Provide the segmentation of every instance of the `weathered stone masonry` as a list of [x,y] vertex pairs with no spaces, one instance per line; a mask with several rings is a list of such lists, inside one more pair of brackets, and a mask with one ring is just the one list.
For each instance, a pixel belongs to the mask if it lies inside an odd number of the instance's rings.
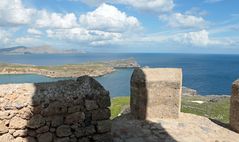
[[233,82],[232,87],[232,93],[230,103],[231,107],[230,105],[230,124],[232,129],[239,133],[239,80],[237,80]]
[[87,141],[105,142],[112,141],[111,133],[110,109],[109,111],[110,101],[109,92],[104,89],[98,82],[91,78],[84,75],[76,80],[61,81],[53,83],[25,84],[12,84],[0,85],[0,142],[75,142],[89,142]]
[[144,120],[150,120],[166,118],[178,118],[179,116],[181,105],[182,80],[182,70],[175,68],[139,68],[135,69],[131,78],[131,98],[130,102],[131,112],[136,118]]

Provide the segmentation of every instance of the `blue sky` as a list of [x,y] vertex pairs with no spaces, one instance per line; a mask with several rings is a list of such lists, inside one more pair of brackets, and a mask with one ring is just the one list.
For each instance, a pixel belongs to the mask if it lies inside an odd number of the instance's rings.
[[239,53],[239,0],[142,0],[0,0],[0,48],[4,48],[21,45],[32,47],[36,47],[44,45],[49,45],[58,48],[73,48],[93,52],[153,52],[202,53]]

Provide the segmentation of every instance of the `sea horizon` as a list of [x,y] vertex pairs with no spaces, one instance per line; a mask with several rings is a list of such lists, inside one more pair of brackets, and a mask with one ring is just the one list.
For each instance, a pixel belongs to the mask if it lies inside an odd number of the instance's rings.
[[[191,54],[169,53],[84,53],[82,54],[40,54],[18,55],[8,55],[0,56],[0,62],[14,63],[21,64],[46,65],[53,65],[74,64],[78,64],[90,62],[103,61],[115,60],[133,58],[143,67],[147,66],[153,68],[160,67],[179,68],[183,68],[183,85],[190,88],[197,90],[200,95],[231,95],[231,83],[239,77],[239,55],[233,55],[225,54],[227,55],[217,54]],[[126,69],[124,70],[119,70],[111,74],[106,75],[98,78],[105,88],[111,91],[113,96],[130,96],[130,79],[133,69]],[[50,79],[45,77],[38,77],[36,75],[30,76],[34,78],[29,80],[29,75],[24,80],[24,76],[21,76],[19,80],[17,80],[18,75],[17,76],[11,75],[6,76],[0,75],[0,83],[15,83],[10,79],[15,80],[19,83],[30,82],[34,82],[55,81],[54,79]],[[124,81],[126,85],[121,85]],[[118,86],[116,88],[113,86]]]

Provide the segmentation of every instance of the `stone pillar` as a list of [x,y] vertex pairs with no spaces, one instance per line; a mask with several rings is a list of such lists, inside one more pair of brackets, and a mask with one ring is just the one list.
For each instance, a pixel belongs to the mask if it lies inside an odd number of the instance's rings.
[[182,69],[172,68],[136,68],[133,73],[131,79],[131,99],[130,104],[131,112],[137,119],[148,120],[152,120],[164,118],[178,118],[179,116],[181,105],[182,80]]
[[237,80],[233,82],[232,87],[232,93],[230,103],[230,124],[231,128],[237,132],[239,132],[239,80]]

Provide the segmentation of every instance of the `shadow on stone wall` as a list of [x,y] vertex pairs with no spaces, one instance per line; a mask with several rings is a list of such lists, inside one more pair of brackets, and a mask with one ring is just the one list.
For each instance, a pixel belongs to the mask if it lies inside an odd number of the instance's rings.
[[[141,142],[139,141],[152,142],[176,142],[176,140],[162,127],[161,123],[157,123],[149,121],[147,121],[149,112],[147,112],[149,107],[153,107],[154,106],[148,104],[148,89],[149,87],[147,83],[146,76],[142,69],[138,68],[136,68],[133,73],[131,77],[131,83],[130,81],[131,87],[130,106],[130,110],[126,110],[126,112],[123,112],[122,115],[114,119],[112,127],[113,137],[115,141],[120,141],[120,140],[132,142],[136,141]],[[154,112],[152,113],[156,113],[158,112]]]
[[86,142],[90,141],[95,142],[112,142],[111,130],[110,109],[109,111],[110,101],[109,92],[104,89],[104,87],[91,77],[84,76],[77,79],[77,81],[73,80],[61,81],[49,83],[23,84],[18,84],[0,85],[0,90],[2,90],[0,94],[0,137],[0,142],[79,142]]
[[166,130],[161,124],[162,123],[157,123],[148,121],[140,120],[135,119],[130,113],[126,114],[125,114],[114,119],[112,125],[112,133],[114,141],[118,142],[122,141],[133,142],[177,142]]

